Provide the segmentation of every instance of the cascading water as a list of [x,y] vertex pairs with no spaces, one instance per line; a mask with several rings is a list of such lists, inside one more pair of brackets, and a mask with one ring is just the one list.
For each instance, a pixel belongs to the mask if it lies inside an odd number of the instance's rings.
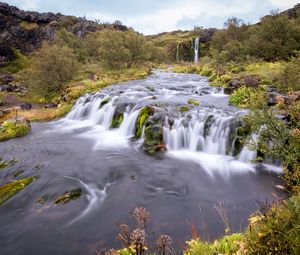
[[199,61],[199,46],[200,38],[198,37],[199,38],[195,38],[194,43],[194,63],[198,63]]
[[[235,142],[240,138],[236,137],[237,130],[240,126],[235,124],[245,112],[228,105],[228,97],[219,89],[208,86],[207,78],[197,76],[176,74],[172,73],[156,72],[153,76],[144,81],[129,87],[120,85],[105,89],[101,92],[91,95],[86,95],[79,99],[73,109],[62,122],[68,122],[67,128],[78,127],[78,120],[81,127],[89,127],[88,131],[81,134],[95,140],[95,148],[114,147],[129,147],[131,139],[135,137],[136,131],[136,124],[139,113],[143,107],[148,106],[153,107],[154,116],[148,116],[148,121],[153,122],[159,115],[161,125],[163,129],[163,139],[169,154],[178,156],[177,152],[185,151],[185,157],[188,151],[193,159],[203,157],[203,153],[210,156],[219,170],[228,167],[228,162],[245,162],[244,167],[253,170],[248,163],[256,157],[256,153]],[[187,103],[191,98],[199,102],[200,106]],[[181,106],[188,106],[188,112],[180,112]],[[139,145],[145,137],[143,129]],[[113,129],[112,123],[119,123]],[[160,83],[156,83],[158,76]],[[202,166],[208,162],[201,162]]]

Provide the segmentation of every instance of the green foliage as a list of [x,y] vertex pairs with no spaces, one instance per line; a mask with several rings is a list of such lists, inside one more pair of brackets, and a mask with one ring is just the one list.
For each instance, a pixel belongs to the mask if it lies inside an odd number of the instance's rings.
[[0,186],[0,205],[1,205],[6,201],[12,197],[27,186],[37,178],[35,177],[30,177],[23,179],[6,184],[2,186]]
[[13,50],[15,57],[16,55],[16,59],[11,62],[7,65],[1,68],[1,71],[6,72],[16,73],[21,70],[27,67],[29,62],[28,59],[28,57],[23,54],[22,54],[20,50],[15,49]]
[[243,235],[239,233],[236,233],[229,236],[226,236],[221,239],[214,242],[214,248],[217,252],[219,254],[228,254],[226,255],[236,254],[237,251],[241,249],[240,244],[241,243],[243,239]]
[[184,255],[214,255],[214,251],[210,244],[206,242],[201,241],[200,239],[196,239],[196,240],[187,241],[188,248],[187,251],[184,252]]
[[71,49],[65,46],[60,46],[56,44],[49,44],[47,43],[33,56],[30,67],[23,72],[23,78],[30,86],[31,91],[39,95],[44,97],[49,98],[57,93],[62,92],[65,86],[65,82],[71,80],[75,75],[78,69],[78,63],[76,57]]
[[300,102],[298,101],[290,104],[291,105],[284,106],[286,113],[290,118],[289,122],[278,119],[272,109],[264,108],[256,111],[248,116],[248,121],[252,128],[252,132],[256,132],[260,135],[257,141],[253,141],[253,146],[264,155],[279,159],[282,163],[284,167],[285,173],[284,177],[287,182],[289,188],[295,190],[300,190],[300,170],[299,166],[300,160]]
[[151,46],[146,40],[144,36],[140,35],[135,32],[131,30],[125,32],[119,31],[108,30],[104,30],[97,33],[92,37],[88,37],[89,53],[96,58],[95,53],[105,68],[127,68],[137,64],[143,63],[151,58],[150,50]]
[[26,124],[22,123],[18,123],[8,122],[9,121],[5,122],[1,125],[0,126],[0,142],[3,141],[11,139],[16,137],[20,137],[24,136],[29,133],[30,129],[30,127]]
[[284,91],[295,91],[300,90],[300,56],[298,56],[298,57],[292,60],[291,62],[287,63],[279,77],[280,88]]
[[268,206],[260,213],[250,218],[250,225],[246,234],[246,240],[247,254],[286,254],[295,255],[300,254],[300,195],[298,194],[278,205]]
[[247,43],[247,47],[249,51],[249,54],[257,58],[262,58],[265,60],[270,61],[283,59],[285,60],[289,59],[289,57],[294,55],[296,50],[299,49],[300,43],[300,27],[294,19],[289,19],[287,15],[270,15],[262,18],[261,23],[257,25],[252,27],[249,32],[251,34]]
[[244,86],[243,86],[238,89],[234,91],[234,93],[230,96],[229,101],[232,105],[240,107],[251,107],[258,108],[264,101],[265,97],[263,88],[260,88],[256,89]]

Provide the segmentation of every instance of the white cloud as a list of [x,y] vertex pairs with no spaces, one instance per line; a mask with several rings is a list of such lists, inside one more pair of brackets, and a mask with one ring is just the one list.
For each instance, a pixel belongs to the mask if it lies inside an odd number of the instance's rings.
[[142,32],[146,34],[150,34],[178,29],[177,25],[180,20],[187,18],[193,20],[200,19],[198,18],[206,19],[209,17],[224,17],[224,21],[228,17],[235,14],[241,14],[249,12],[255,9],[255,4],[251,2],[233,1],[233,3],[229,4],[225,1],[221,3],[215,0],[215,1],[209,3],[206,1],[186,0],[180,4],[174,5],[167,8],[158,10],[155,12],[143,15],[131,17],[129,16],[118,17],[112,16],[97,12],[88,14],[88,16],[96,19],[112,21],[117,19],[123,21],[125,25],[132,26]]
[[11,0],[7,1],[7,2],[12,5],[16,5],[20,7],[21,9],[28,10],[33,10],[37,9],[40,5],[42,1],[43,0]]
[[269,0],[271,4],[273,4],[275,7],[287,9],[287,8],[291,8],[295,5],[299,3],[300,3],[300,0]]

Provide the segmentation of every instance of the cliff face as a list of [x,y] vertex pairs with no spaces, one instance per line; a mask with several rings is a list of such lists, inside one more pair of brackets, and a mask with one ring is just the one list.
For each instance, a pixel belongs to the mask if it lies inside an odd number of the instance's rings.
[[41,13],[24,11],[4,3],[0,2],[0,62],[5,62],[13,60],[14,58],[13,48],[18,49],[23,53],[27,54],[32,52],[39,48],[44,40],[49,41],[54,40],[56,32],[60,29],[63,28],[79,37],[83,37],[88,33],[103,29],[105,26],[109,26],[115,29],[122,30],[126,30],[127,27],[119,24],[107,25],[99,25],[98,23],[81,18],[77,18],[73,16],[66,16],[59,13],[58,14],[50,13]]

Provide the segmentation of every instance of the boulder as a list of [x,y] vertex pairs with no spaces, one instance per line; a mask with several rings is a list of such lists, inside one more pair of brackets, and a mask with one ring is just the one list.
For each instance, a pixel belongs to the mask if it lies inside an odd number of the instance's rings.
[[53,102],[49,102],[51,103],[47,103],[43,106],[47,109],[52,108],[57,108],[58,106],[58,104]]
[[25,103],[20,106],[22,110],[31,110],[32,108],[32,104],[30,103]]

